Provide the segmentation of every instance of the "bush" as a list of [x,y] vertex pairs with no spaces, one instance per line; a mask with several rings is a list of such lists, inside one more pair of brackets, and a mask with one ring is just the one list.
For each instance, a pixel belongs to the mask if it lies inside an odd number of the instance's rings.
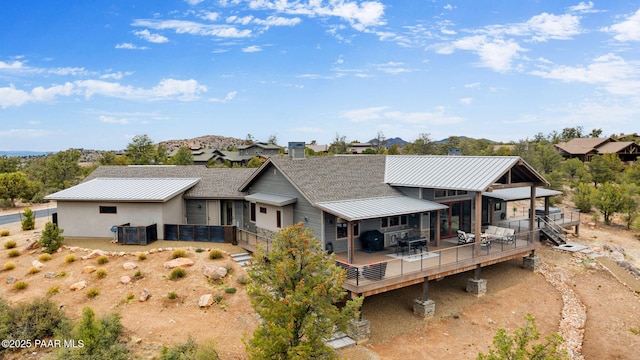
[[49,288],[47,292],[47,295],[51,296],[59,293],[59,286],[54,286],[50,288]]
[[63,233],[63,229],[59,229],[57,225],[49,221],[45,226],[45,228],[39,240],[38,239],[38,243],[42,248],[45,253],[51,254],[57,251],[62,245],[64,238],[60,235]]
[[5,229],[5,230],[0,231],[0,237],[5,237],[10,235],[10,231]]
[[99,289],[95,288],[91,288],[93,289],[89,289],[86,294],[88,298],[94,298],[100,294],[100,293]]
[[139,279],[143,278],[143,275],[140,270],[137,270],[134,275],[134,278]]
[[237,290],[236,288],[226,288],[225,291],[225,293],[230,294],[235,294]]
[[194,250],[196,251],[194,252],[199,253],[201,253],[205,250],[201,248],[198,248]]
[[217,349],[215,342],[213,340],[209,340],[200,345],[197,344],[193,338],[190,335],[185,342],[176,344],[169,348],[165,346],[162,350],[160,360],[180,360],[184,359],[205,360],[216,360],[220,358]]
[[16,241],[12,240],[8,240],[10,241],[6,241],[4,245],[5,249],[12,249],[16,247],[17,245]]
[[209,254],[209,258],[213,260],[223,258],[224,255],[222,251],[218,249],[212,249]]
[[101,268],[96,271],[96,277],[100,278],[101,279],[107,276],[107,270],[105,268]]
[[171,280],[175,280],[177,279],[186,277],[187,273],[187,272],[184,268],[178,267],[172,270],[168,278]]
[[181,258],[186,257],[186,251],[183,249],[177,249],[173,251],[172,255],[172,259]]
[[15,263],[11,262],[6,262],[4,266],[4,270],[7,271],[15,269],[16,266]]
[[27,288],[28,287],[28,283],[21,281],[16,283],[15,282],[14,288],[17,290],[23,290]]
[[39,255],[38,260],[41,262],[46,262],[51,260],[52,258],[50,254],[46,253]]
[[178,298],[178,297],[177,293],[176,293],[172,291],[167,294],[167,298],[172,300]]
[[69,254],[65,256],[65,262],[69,264],[75,262],[77,259],[75,254]]
[[17,257],[22,253],[17,249],[11,249],[7,254],[9,258]]
[[21,226],[22,230],[33,230],[35,227],[35,214],[30,208],[26,208],[23,212],[22,215]]
[[38,267],[34,266],[33,266],[31,267],[30,267],[27,273],[30,274],[35,274],[40,272],[40,269]]
[[101,256],[100,256],[96,259],[97,263],[101,265],[109,262],[109,258],[107,256],[103,255]]
[[238,284],[245,285],[248,283],[248,276],[246,274],[242,274],[236,278],[236,281]]
[[137,256],[138,260],[143,261],[147,259],[147,255],[144,253],[139,253]]

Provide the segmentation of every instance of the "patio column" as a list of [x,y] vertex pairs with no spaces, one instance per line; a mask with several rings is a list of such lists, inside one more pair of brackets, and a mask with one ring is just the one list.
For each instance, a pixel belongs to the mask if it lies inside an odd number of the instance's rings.
[[438,247],[440,246],[441,236],[440,237],[441,231],[441,214],[440,210],[436,210],[436,222],[435,227],[436,247]]
[[474,278],[469,278],[467,283],[466,290],[468,293],[472,293],[478,296],[484,295],[487,290],[487,279],[481,279],[481,265],[477,263],[474,273]]
[[353,226],[351,221],[350,220],[347,224],[347,236],[348,240],[347,248],[348,246],[347,262],[352,265],[354,258],[354,242],[352,226]]
[[[352,319],[347,329],[347,335],[357,343],[355,344],[361,344],[369,340],[370,334],[370,321],[362,318],[362,307],[360,307],[359,312],[359,319]],[[353,300],[356,294],[352,293],[350,295]],[[357,294],[357,296],[362,296],[362,294]],[[364,303],[364,297],[363,300]]]
[[428,299],[428,277],[425,277],[423,284],[423,295],[422,299],[414,299],[413,310],[414,314],[423,317],[432,317],[435,313],[435,301]]
[[475,221],[474,232],[476,240],[474,246],[474,251],[475,255],[480,255],[481,245],[481,240],[480,242],[481,237],[482,223],[482,192],[478,191],[475,196],[475,209],[474,207],[475,215]]
[[[530,189],[531,189],[530,198],[530,211],[529,226],[529,230],[530,232],[528,236],[533,236],[533,231],[535,228],[535,207],[536,193],[536,189],[535,185],[532,185]],[[546,208],[544,212],[548,211]]]

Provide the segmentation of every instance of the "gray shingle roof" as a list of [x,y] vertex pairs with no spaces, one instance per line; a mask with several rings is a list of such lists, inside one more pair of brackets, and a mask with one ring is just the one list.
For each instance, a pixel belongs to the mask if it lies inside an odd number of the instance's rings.
[[[310,157],[303,159],[292,159],[288,156],[272,157],[263,166],[262,170],[269,166],[275,166],[303,195],[312,204],[322,202],[403,195],[399,191],[384,183],[385,155],[354,155],[352,156]],[[246,191],[259,173],[256,173],[241,186],[240,190]]]
[[58,201],[62,200],[85,201],[133,201],[156,202],[165,202],[182,193],[196,184],[200,179],[188,178],[146,178],[142,179],[138,178],[95,178],[73,187],[57,192],[44,198]]
[[185,198],[192,199],[203,198],[236,199],[243,199],[245,194],[238,191],[239,186],[256,170],[245,168],[209,168],[199,165],[188,165],[186,166],[100,166],[89,175],[84,181],[88,181],[99,177],[104,178],[199,178],[200,180],[196,185],[185,193]]

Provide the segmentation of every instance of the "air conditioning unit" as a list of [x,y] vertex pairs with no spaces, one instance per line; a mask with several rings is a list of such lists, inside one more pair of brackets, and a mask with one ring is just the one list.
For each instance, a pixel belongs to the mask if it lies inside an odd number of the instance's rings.
[[384,241],[385,247],[392,247],[397,245],[398,239],[402,238],[401,232],[390,232],[384,234]]

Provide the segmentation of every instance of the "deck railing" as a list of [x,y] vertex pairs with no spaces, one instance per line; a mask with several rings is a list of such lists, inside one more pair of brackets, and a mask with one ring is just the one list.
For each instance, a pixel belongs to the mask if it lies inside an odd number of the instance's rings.
[[414,254],[405,255],[398,258],[367,264],[349,264],[342,260],[337,260],[336,264],[347,271],[347,283],[357,286],[383,280],[415,273],[420,273],[432,270],[435,274],[440,270],[447,271],[468,265],[481,257],[485,258],[500,259],[500,254],[510,252],[514,250],[530,248],[539,235],[537,231],[516,233],[516,240],[512,242],[506,242],[492,241],[490,246],[482,246],[477,254],[473,243],[450,247],[448,248]]
[[272,245],[272,241],[270,238],[262,236],[256,233],[241,229],[238,229],[236,238],[239,245],[253,250],[257,249],[260,246],[264,246],[267,252],[269,251]]

